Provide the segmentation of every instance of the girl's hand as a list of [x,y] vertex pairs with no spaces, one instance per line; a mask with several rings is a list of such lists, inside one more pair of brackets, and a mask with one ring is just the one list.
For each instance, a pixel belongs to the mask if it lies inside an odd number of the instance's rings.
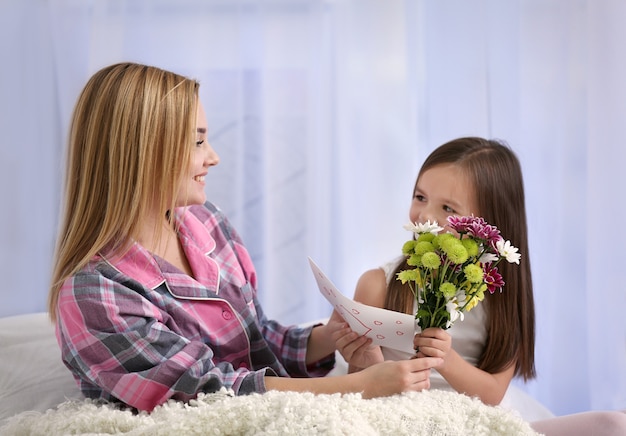
[[430,368],[436,367],[441,363],[441,359],[428,357],[427,358],[397,361],[386,361],[369,367],[349,376],[356,376],[361,378],[360,386],[363,386],[362,392],[363,398],[369,398],[387,396],[408,391],[421,391],[430,387]]
[[444,329],[431,327],[424,330],[420,333],[415,335],[414,340],[414,346],[417,351],[416,356],[419,357],[439,357],[443,359],[443,365],[445,365],[446,360],[451,351],[451,337]]
[[351,329],[348,324],[344,322],[339,329],[334,332],[332,336],[335,341],[336,347],[345,360],[351,367],[360,368],[366,368],[384,360],[380,347],[372,344],[372,339],[359,335]]

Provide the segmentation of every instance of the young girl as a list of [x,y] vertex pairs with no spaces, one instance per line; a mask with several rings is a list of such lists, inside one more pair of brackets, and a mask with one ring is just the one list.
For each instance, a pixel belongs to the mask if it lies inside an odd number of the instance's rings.
[[[427,158],[418,174],[409,215],[411,222],[437,221],[443,227],[449,215],[480,216],[500,230],[503,238],[519,248],[522,258],[519,265],[502,262],[497,266],[505,282],[504,291],[487,295],[481,304],[466,313],[464,321],[457,321],[450,329],[428,328],[416,335],[414,341],[417,353],[401,352],[383,347],[373,347],[369,339],[345,328],[333,334],[338,349],[349,364],[349,371],[354,372],[384,360],[401,360],[416,357],[440,357],[444,362],[431,372],[431,388],[453,390],[477,397],[487,404],[497,405],[502,402],[513,376],[521,376],[525,381],[536,377],[534,360],[535,322],[532,279],[528,251],[526,215],[523,181],[520,163],[510,148],[496,141],[473,137],[453,140],[435,149]],[[408,268],[403,256],[379,268],[365,272],[357,283],[354,300],[370,305],[411,314],[416,312],[415,297],[408,284],[403,285],[396,278],[398,272]],[[541,421],[534,424],[535,429],[546,434],[592,434],[589,430],[598,431],[626,430],[626,415],[616,412],[591,412]],[[514,397],[508,401],[515,404]]]
[[153,67],[123,62],[104,68],[92,76],[79,96],[73,116],[69,143],[63,215],[58,241],[49,300],[49,313],[55,322],[63,359],[87,397],[121,402],[140,410],[150,410],[170,399],[188,401],[201,392],[214,392],[225,386],[240,395],[272,389],[324,393],[362,392],[366,398],[428,388],[429,368],[441,362],[440,357],[375,365],[362,372],[333,378],[310,378],[326,374],[334,364],[334,343],[330,336],[340,323],[335,321],[307,328],[286,327],[266,318],[256,296],[256,272],[246,249],[224,215],[206,199],[204,188],[206,172],[220,160],[207,141],[207,124],[196,81]]

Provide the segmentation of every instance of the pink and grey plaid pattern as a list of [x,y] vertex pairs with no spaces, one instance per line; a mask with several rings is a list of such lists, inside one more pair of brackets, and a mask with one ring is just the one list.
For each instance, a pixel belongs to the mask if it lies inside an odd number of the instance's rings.
[[285,327],[265,317],[256,296],[256,274],[248,253],[237,234],[220,211],[212,203],[175,211],[180,225],[179,237],[196,278],[191,278],[162,259],[152,255],[137,243],[122,258],[103,252],[65,282],[60,293],[57,334],[65,364],[69,367],[87,397],[118,401],[141,410],[150,410],[169,399],[188,401],[201,392],[213,392],[223,387],[232,389],[238,394],[265,391],[264,375],[300,377],[325,375],[335,361],[332,356],[309,368],[305,366],[306,347],[311,328]]

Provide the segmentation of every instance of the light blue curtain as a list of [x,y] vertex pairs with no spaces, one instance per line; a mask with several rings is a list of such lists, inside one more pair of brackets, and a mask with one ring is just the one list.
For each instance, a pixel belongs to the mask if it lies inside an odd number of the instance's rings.
[[626,297],[621,280],[623,233],[626,211],[623,199],[626,131],[622,119],[626,111],[626,27],[626,3],[618,0],[327,0],[47,0],[5,0],[0,3],[1,72],[0,91],[0,273],[2,277],[0,316],[44,310],[57,224],[63,169],[63,151],[73,104],[89,75],[107,64],[128,60],[156,65],[199,79],[213,144],[222,162],[210,172],[206,194],[230,216],[246,243],[258,268],[260,297],[269,315],[286,323],[300,323],[328,316],[331,309],[318,292],[306,258],[310,256],[346,295],[351,295],[359,274],[395,256],[408,235],[404,230],[413,182],[421,162],[432,149],[450,139],[467,134],[506,139],[520,157],[525,173],[531,244],[537,311],[537,379],[524,387],[558,415],[589,409],[626,409]]

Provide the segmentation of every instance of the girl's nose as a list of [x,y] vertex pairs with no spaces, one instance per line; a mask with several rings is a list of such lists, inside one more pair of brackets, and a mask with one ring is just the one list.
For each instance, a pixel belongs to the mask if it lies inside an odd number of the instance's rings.
[[426,208],[419,213],[418,219],[420,223],[425,223],[426,221],[430,221],[431,223],[436,220],[435,216]]

